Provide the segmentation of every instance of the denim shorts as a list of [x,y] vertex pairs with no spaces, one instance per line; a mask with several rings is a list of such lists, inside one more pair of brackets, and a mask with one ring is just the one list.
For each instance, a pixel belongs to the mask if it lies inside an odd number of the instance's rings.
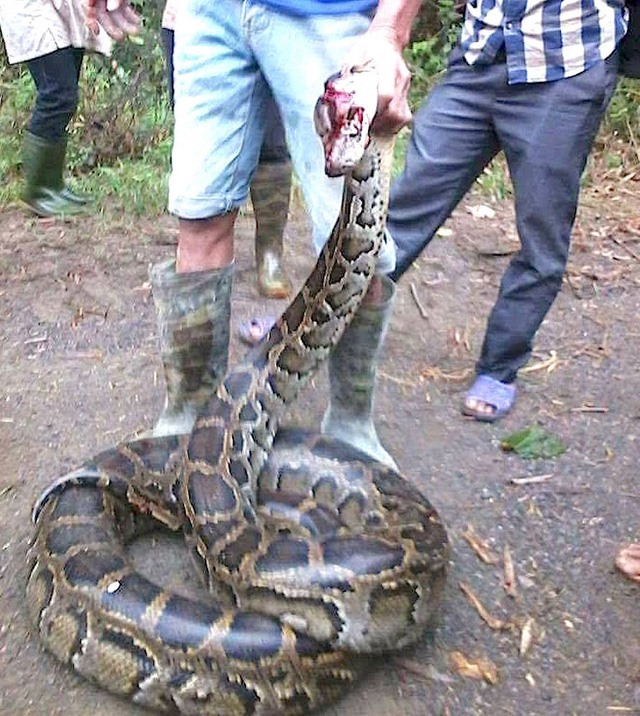
[[[298,177],[312,222],[314,247],[317,253],[327,240],[339,212],[343,181],[325,176],[323,149],[314,128],[313,111],[327,77],[338,71],[355,38],[367,29],[371,18],[362,14],[298,17],[275,11],[252,0],[185,0],[177,19],[175,35],[175,131],[169,194],[169,210],[182,219],[201,219],[220,215],[240,207],[247,199],[251,178],[257,165],[264,135],[270,88],[281,112],[294,171]],[[395,250],[391,241],[386,241],[379,259],[378,270],[388,272],[395,266]]]

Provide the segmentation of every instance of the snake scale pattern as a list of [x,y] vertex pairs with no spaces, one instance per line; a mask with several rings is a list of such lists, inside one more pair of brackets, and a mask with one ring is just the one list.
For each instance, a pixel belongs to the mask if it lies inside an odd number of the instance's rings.
[[[316,110],[316,124],[324,142],[328,173],[346,173],[342,209],[334,230],[307,281],[265,339],[231,370],[201,413],[190,436],[142,439],[108,449],[50,485],[34,508],[35,529],[29,552],[27,603],[43,645],[55,657],[101,687],[157,712],[222,715],[305,713],[338,698],[370,663],[370,655],[407,646],[419,639],[437,607],[445,576],[448,547],[446,531],[432,505],[408,480],[341,442],[278,426],[290,404],[320,366],[358,308],[370,282],[383,234],[388,192],[390,140],[368,133],[377,98],[375,74],[364,69],[330,79]],[[135,570],[125,545],[151,528],[181,531],[201,565],[212,598],[202,602],[163,589]]]

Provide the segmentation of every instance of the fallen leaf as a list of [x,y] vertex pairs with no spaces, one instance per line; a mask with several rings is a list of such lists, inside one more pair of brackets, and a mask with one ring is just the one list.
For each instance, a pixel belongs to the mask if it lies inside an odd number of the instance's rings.
[[502,438],[500,444],[503,450],[514,452],[524,459],[552,458],[561,455],[566,451],[566,447],[558,437],[545,431],[541,428],[537,426],[531,426]]
[[475,660],[468,659],[462,652],[455,651],[450,654],[451,664],[454,670],[461,675],[467,677],[477,680],[483,680],[488,683],[494,685],[498,682],[498,671],[496,666],[492,661],[487,658],[479,658]]

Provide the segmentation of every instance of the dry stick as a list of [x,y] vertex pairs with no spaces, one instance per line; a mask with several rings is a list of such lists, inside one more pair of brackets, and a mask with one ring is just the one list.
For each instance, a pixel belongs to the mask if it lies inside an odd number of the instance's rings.
[[511,622],[506,622],[490,614],[481,602],[470,586],[463,582],[459,582],[459,587],[472,605],[476,610],[482,620],[491,628],[495,630],[510,630],[513,626]]
[[516,485],[522,485],[535,484],[545,482],[553,477],[553,474],[544,474],[526,477],[518,478],[511,478],[509,483]]
[[400,668],[412,674],[429,680],[447,683],[453,683],[455,679],[445,674],[441,674],[435,670],[432,665],[425,665],[414,660],[395,656],[392,658],[395,665]]
[[610,409],[606,407],[590,406],[582,406],[580,407],[573,408],[569,411],[572,413],[608,413]]
[[488,544],[476,533],[472,525],[468,525],[467,530],[462,532],[462,536],[467,542],[481,560],[487,564],[497,564],[499,560],[497,556],[492,551]]
[[504,549],[504,588],[507,594],[514,599],[518,597],[518,582],[515,570],[515,567],[509,546],[505,544]]
[[626,245],[626,243],[621,241],[615,237],[610,237],[611,241],[625,250],[635,259],[640,262],[640,256],[634,251]]
[[418,308],[420,314],[422,318],[426,320],[428,319],[428,315],[426,311],[421,303],[417,293],[417,290],[414,283],[410,283],[410,290],[413,298]]

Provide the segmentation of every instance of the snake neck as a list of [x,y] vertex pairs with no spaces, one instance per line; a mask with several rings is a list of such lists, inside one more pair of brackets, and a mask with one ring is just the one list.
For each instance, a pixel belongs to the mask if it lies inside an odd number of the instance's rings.
[[376,260],[383,238],[390,180],[393,140],[373,136],[358,165],[345,178],[340,215],[328,240],[307,280],[261,344],[248,353],[244,361],[228,373],[196,422],[188,446],[185,472],[182,483],[188,518],[194,527],[194,546],[208,565],[212,565],[231,540],[237,539],[237,532],[254,523],[259,474],[266,461],[284,412],[316,372],[340,338],[361,304],[375,271]]

